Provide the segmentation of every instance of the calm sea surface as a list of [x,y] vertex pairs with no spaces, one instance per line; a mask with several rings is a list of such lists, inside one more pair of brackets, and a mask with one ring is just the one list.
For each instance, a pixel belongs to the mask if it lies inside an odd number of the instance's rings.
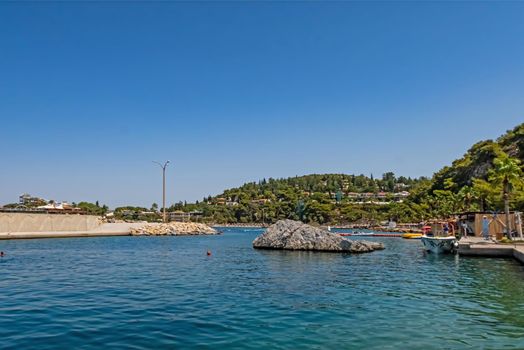
[[[8,254],[0,260],[0,349],[124,349],[204,348],[211,349],[400,349],[475,349],[524,348],[524,267],[513,260],[468,258],[424,254],[419,241],[394,238],[372,238],[384,242],[387,250],[361,255],[253,250],[250,243],[261,230],[225,229],[224,235],[204,237],[126,237],[0,241],[0,249]],[[212,251],[212,257],[205,256],[208,249]]]

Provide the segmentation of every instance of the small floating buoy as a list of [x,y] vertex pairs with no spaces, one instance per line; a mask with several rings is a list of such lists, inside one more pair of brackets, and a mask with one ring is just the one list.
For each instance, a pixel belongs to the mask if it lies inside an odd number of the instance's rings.
[[209,249],[207,252],[207,256],[211,256],[211,252]]

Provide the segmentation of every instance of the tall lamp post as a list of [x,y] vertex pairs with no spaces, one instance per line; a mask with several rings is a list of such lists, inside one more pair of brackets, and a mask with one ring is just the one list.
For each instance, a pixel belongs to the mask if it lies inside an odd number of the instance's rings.
[[153,163],[157,164],[162,168],[163,176],[163,199],[162,203],[163,213],[163,221],[165,224],[166,220],[166,212],[165,193],[165,173],[167,165],[170,163],[168,159],[164,164],[158,163],[160,162],[153,161]]

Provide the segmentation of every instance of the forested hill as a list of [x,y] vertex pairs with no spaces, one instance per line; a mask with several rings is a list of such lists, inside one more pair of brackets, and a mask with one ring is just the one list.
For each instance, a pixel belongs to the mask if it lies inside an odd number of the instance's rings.
[[478,142],[470,148],[462,158],[454,161],[451,165],[445,167],[434,175],[432,189],[446,189],[445,181],[452,181],[457,187],[472,186],[475,179],[479,179],[488,180],[489,172],[494,166],[494,159],[505,154],[518,160],[524,164],[524,122],[495,140],[489,140]]
[[502,212],[503,204],[503,194],[504,180],[508,181],[509,198],[511,210],[524,210],[524,179],[522,168],[524,161],[524,122],[495,140],[489,140],[478,142],[469,149],[464,156],[435,173],[431,181],[421,183],[412,192],[410,199],[411,206],[420,205],[434,216],[444,216],[454,212],[470,210],[491,211]]
[[316,174],[280,179],[263,179],[258,182],[248,183],[238,188],[228,189],[221,194],[213,198],[208,199],[212,201],[218,198],[224,198],[229,201],[242,202],[249,200],[261,199],[278,200],[286,197],[301,197],[315,195],[324,195],[336,199],[337,195],[339,201],[346,197],[359,194],[378,194],[382,191],[385,195],[408,190],[420,180],[403,177],[396,178],[392,172],[384,174],[380,179],[374,179],[372,174],[370,177],[363,175],[329,174]]
[[[194,203],[178,203],[168,208],[174,219],[179,218],[218,223],[242,223],[261,222],[270,223],[286,218],[321,224],[374,223],[391,219],[400,222],[419,222],[434,218],[443,218],[462,211],[502,211],[504,207],[503,192],[505,178],[508,186],[510,209],[524,211],[524,176],[522,170],[524,159],[524,123],[494,140],[481,141],[475,144],[459,159],[439,171],[431,178],[411,179],[388,172],[376,178],[372,175],[318,174],[299,176],[283,179],[264,179],[227,190],[220,194]],[[134,207],[115,208],[115,216],[122,219],[159,221],[160,217],[157,204],[153,204],[150,209]],[[107,212],[107,207],[83,202],[76,205],[87,212],[99,215]]]
[[[376,193],[385,192],[385,196],[404,191],[408,191],[414,188],[419,195],[434,196],[436,191],[447,190],[458,192],[465,187],[478,187],[486,184],[481,181],[490,182],[490,175],[494,170],[494,160],[499,157],[508,156],[524,165],[524,122],[495,140],[489,140],[478,142],[469,149],[462,158],[456,160],[436,173],[430,180],[425,178],[417,179],[396,176],[390,172],[377,179],[372,176],[337,174],[308,175],[282,179],[264,179],[258,182],[248,183],[238,188],[228,189],[218,196],[207,198],[210,202],[224,199],[231,202],[244,202],[248,200],[263,199],[275,200],[322,194],[336,199],[338,194],[339,203],[345,197],[355,197],[355,193]],[[492,182],[493,187],[497,186]]]
[[337,174],[318,174],[294,177],[285,179],[263,179],[258,182],[248,183],[240,187],[226,190],[222,194],[206,198],[203,202],[191,204],[178,203],[169,210],[201,211],[206,219],[216,222],[259,222],[263,219],[270,223],[282,218],[302,219],[307,222],[327,223],[366,222],[392,219],[403,222],[417,222],[431,218],[444,217],[462,211],[480,210],[503,211],[503,176],[508,164],[513,166],[513,174],[510,182],[510,209],[524,210],[524,181],[521,165],[524,161],[524,124],[520,124],[497,139],[478,142],[467,151],[464,156],[439,171],[431,178],[410,179],[402,176],[397,177],[392,173],[386,173],[376,179],[372,176]]
[[250,222],[273,222],[279,219],[288,218],[324,224],[329,223],[355,222],[360,220],[368,221],[390,217],[388,211],[393,203],[402,203],[409,195],[409,191],[421,181],[428,179],[414,179],[406,177],[397,177],[390,171],[377,179],[372,176],[339,174],[316,174],[280,179],[263,179],[257,182],[247,183],[240,187],[226,190],[222,194],[212,197],[205,198],[203,202],[198,202],[193,204],[179,203],[169,210],[201,211],[205,218],[209,218],[215,222],[241,223]]

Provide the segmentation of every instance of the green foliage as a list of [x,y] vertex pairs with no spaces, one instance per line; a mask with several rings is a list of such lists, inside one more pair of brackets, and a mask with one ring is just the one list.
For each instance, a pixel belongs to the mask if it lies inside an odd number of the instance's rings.
[[471,186],[474,178],[478,178],[486,180],[490,169],[492,169],[494,159],[503,152],[501,146],[495,142],[489,140],[476,143],[461,159],[454,161],[451,166],[447,166],[435,174],[433,178],[433,184],[432,189],[446,189],[446,181],[450,181],[454,183],[456,189],[466,185]]
[[[390,206],[385,205],[380,208],[374,209],[377,205],[364,205],[355,203],[364,199],[355,199],[355,193],[377,193],[381,191],[392,193],[410,189],[414,185],[420,180],[403,177],[397,178],[392,172],[383,175],[381,179],[372,179],[363,175],[327,174],[316,174],[284,179],[264,179],[260,181],[248,183],[238,188],[228,189],[218,196],[204,198],[202,202],[190,204],[177,203],[168,210],[203,211],[204,220],[225,223],[262,222],[262,213],[264,213],[264,222],[269,223],[286,218],[321,224],[330,224],[357,221],[376,220],[380,218],[387,219]],[[385,198],[381,201],[392,200],[392,198]]]
[[[203,202],[192,204],[179,203],[170,209],[189,211],[194,210],[201,210],[207,220],[222,223],[251,222],[261,222],[263,209],[266,224],[285,218],[297,219],[306,222],[322,224],[340,224],[352,222],[374,222],[391,219],[401,222],[417,222],[433,218],[446,217],[462,211],[491,210],[500,211],[503,206],[503,185],[505,177],[512,188],[512,208],[524,210],[524,195],[522,173],[519,163],[524,159],[524,123],[494,141],[490,140],[478,142],[469,149],[464,156],[437,172],[431,179],[425,178],[411,179],[388,172],[379,179],[362,175],[328,174],[316,174],[284,179],[265,179],[224,191],[220,196],[204,198]],[[372,204],[370,199],[355,199],[355,193],[377,193],[381,191],[386,192],[385,205]],[[393,201],[392,193],[408,189],[411,195],[405,201]]]
[[103,215],[107,212],[108,208],[105,204],[101,208],[99,205],[97,200],[96,204],[91,203],[87,202],[81,202],[76,205],[77,207],[82,209],[82,210],[88,214],[95,215]]
[[481,210],[503,211],[505,198],[507,206],[517,210],[524,210],[524,198],[523,189],[524,177],[521,165],[524,155],[524,124],[521,124],[495,141],[483,141],[476,144],[460,159],[453,162],[451,166],[445,167],[434,175],[429,190],[426,183],[420,183],[424,188],[414,189],[412,199],[419,203],[425,203],[429,205],[431,214],[438,216],[445,216],[457,211]]
[[29,208],[34,208],[48,204],[45,200],[41,199],[36,199],[32,202],[27,204],[26,206]]
[[115,218],[123,220],[143,221],[154,222],[161,220],[161,216],[156,212],[152,212],[146,208],[143,207],[126,206],[120,207],[115,208],[114,212]]
[[[489,175],[489,179],[495,184],[502,185],[502,186],[507,185],[509,190],[511,190],[515,187],[521,185],[523,180],[523,172],[520,166],[521,161],[519,159],[513,158],[508,155],[504,153],[498,157],[494,161],[494,167]],[[503,190],[505,193],[506,189]]]
[[509,131],[498,139],[497,141],[508,155],[512,157],[516,158],[522,161],[524,160],[524,123],[519,125],[513,129]]
[[9,203],[4,205],[1,207],[8,209],[13,209],[21,207],[26,207],[24,206],[19,203]]
[[[419,222],[433,218],[446,217],[458,212],[485,210],[501,211],[504,203],[504,194],[511,190],[511,209],[524,210],[524,184],[521,164],[524,159],[524,123],[495,140],[481,141],[472,146],[463,156],[434,174],[431,179],[422,177],[414,179],[388,172],[377,178],[360,175],[332,174],[316,174],[280,179],[271,178],[245,184],[240,187],[226,190],[218,196],[208,196],[200,202],[192,203],[179,202],[171,206],[168,211],[181,210],[186,212],[197,211],[203,212],[203,221],[218,223],[237,223],[260,222],[270,223],[286,218],[321,224],[340,224],[356,222],[368,223],[392,219],[401,222]],[[140,215],[146,208],[122,207],[115,210],[116,217],[151,219]],[[360,199],[358,194],[386,192],[385,198],[381,197],[382,204],[373,203],[364,195]],[[393,198],[393,192],[410,191],[410,196],[402,201]],[[156,211],[159,207],[153,203],[151,210]]]

